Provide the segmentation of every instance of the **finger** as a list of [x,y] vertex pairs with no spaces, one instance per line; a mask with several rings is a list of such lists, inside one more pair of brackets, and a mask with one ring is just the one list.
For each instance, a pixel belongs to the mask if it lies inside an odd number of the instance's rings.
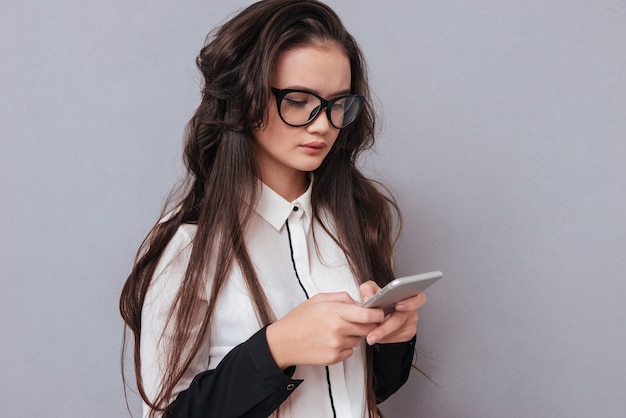
[[411,311],[416,310],[423,306],[427,302],[427,298],[425,293],[421,292],[421,293],[417,295],[400,301],[394,306],[397,311]]
[[346,348],[340,352],[339,357],[335,362],[329,364],[327,365],[331,365],[345,360],[353,355],[354,351],[354,349],[352,348]]
[[338,302],[350,304],[355,305],[357,302],[346,292],[335,292],[331,293],[320,293],[312,297],[311,300],[315,302]]
[[344,347],[345,349],[352,348],[356,347],[360,345],[365,334],[366,335],[368,334],[366,333],[362,335],[357,335],[346,338],[344,343]]
[[310,363],[316,365],[332,365],[343,361],[351,356],[354,352],[353,348],[349,347],[341,350],[335,351],[330,352],[323,355],[317,360]]
[[359,288],[362,303],[370,298],[380,290],[380,288],[375,282],[371,281],[368,281],[362,284],[361,284]]
[[418,318],[417,311],[413,311],[411,312],[395,312],[391,315],[380,325],[371,331],[366,337],[368,344],[372,345],[378,342],[394,342],[407,341],[415,335],[417,327]]
[[354,340],[350,340],[349,345],[354,346],[358,345],[361,341],[364,338],[372,332],[378,325],[377,323],[365,324],[361,324],[349,323],[348,327],[344,331],[344,335],[348,338],[355,338]]
[[340,306],[339,316],[345,321],[356,324],[379,324],[384,320],[385,316],[383,310],[378,308],[363,308],[357,305],[349,305]]

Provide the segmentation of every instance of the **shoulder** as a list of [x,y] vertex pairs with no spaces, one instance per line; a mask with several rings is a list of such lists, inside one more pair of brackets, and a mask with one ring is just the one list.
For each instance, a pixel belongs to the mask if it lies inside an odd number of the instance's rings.
[[180,254],[190,249],[198,226],[190,224],[181,224],[178,228],[166,246],[161,256],[161,260],[159,264],[161,264],[165,261],[174,259],[180,256]]
[[181,224],[163,251],[154,273],[153,283],[158,282],[164,277],[170,277],[167,281],[171,283],[171,277],[183,277],[189,262],[194,237],[198,226],[190,224]]

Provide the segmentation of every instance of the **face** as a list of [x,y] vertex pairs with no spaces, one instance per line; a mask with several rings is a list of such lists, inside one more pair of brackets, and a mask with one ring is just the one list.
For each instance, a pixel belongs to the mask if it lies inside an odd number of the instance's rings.
[[[286,124],[281,120],[273,95],[270,102],[266,124],[255,132],[255,153],[262,180],[271,187],[273,182],[302,182],[306,177],[306,173],[318,168],[334,144],[339,134],[340,130],[331,125],[324,109],[311,124],[300,127],[293,127]],[[332,42],[321,45],[300,47],[283,52],[278,58],[275,72],[270,81],[272,87],[279,89],[293,89],[306,90],[317,94],[327,100],[350,93],[351,75],[349,59],[342,48]]]

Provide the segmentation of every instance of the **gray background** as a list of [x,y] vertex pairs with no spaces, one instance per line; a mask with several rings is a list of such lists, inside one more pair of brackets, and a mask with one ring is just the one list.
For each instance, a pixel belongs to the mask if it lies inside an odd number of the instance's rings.
[[[369,61],[372,83],[384,120],[376,152],[365,161],[371,175],[384,179],[396,194],[405,216],[404,233],[397,252],[400,274],[442,269],[446,278],[430,289],[419,327],[421,363],[435,384],[414,373],[405,387],[383,406],[391,417],[623,417],[626,409],[626,256],[626,4],[621,0],[498,1],[494,0],[400,1],[330,1],[359,41]],[[127,417],[118,367],[122,325],[117,310],[118,296],[136,249],[158,213],[165,194],[181,175],[181,141],[184,125],[198,102],[200,79],[193,62],[208,30],[247,1],[145,1],[23,0],[19,2],[0,1],[0,180],[2,230],[0,238],[1,417]]]

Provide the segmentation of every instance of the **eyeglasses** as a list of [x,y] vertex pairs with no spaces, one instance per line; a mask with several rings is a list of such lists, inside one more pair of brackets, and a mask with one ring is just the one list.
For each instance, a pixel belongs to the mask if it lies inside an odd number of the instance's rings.
[[363,96],[354,94],[344,95],[331,100],[327,100],[314,93],[303,90],[270,88],[276,99],[277,107],[279,115],[284,123],[290,126],[297,127],[304,126],[314,121],[324,108],[326,109],[326,115],[332,126],[338,129],[344,128],[355,120],[363,106],[365,100]]

